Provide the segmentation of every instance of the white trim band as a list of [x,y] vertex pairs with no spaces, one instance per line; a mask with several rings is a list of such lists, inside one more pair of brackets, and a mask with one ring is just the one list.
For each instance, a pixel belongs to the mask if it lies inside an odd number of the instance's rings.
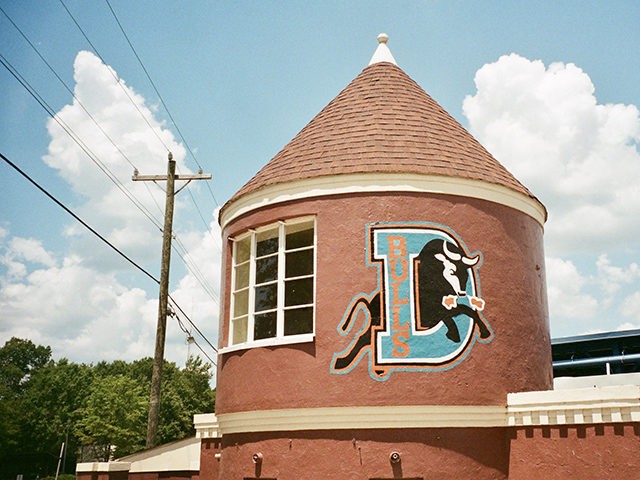
[[508,426],[557,425],[607,423],[634,422],[640,421],[640,385],[626,385],[589,388],[514,393],[508,395]]
[[327,430],[362,429],[436,428],[441,427],[494,427],[506,425],[506,408],[502,406],[366,406],[362,407],[326,407],[253,411],[224,414],[217,417],[222,434],[258,432]]
[[196,433],[196,438],[218,438],[222,436],[216,415],[212,413],[206,414],[195,414],[193,422]]
[[223,229],[235,218],[260,208],[284,202],[322,196],[356,193],[404,192],[432,193],[456,195],[486,200],[516,209],[532,217],[542,226],[546,220],[546,209],[539,201],[503,186],[482,181],[456,177],[402,173],[366,173],[364,174],[344,174],[333,176],[324,176],[271,185],[249,193],[226,205],[220,216],[220,223]]
[[222,414],[217,416],[213,414],[195,415],[194,422],[198,438],[209,438],[236,433],[360,429],[441,428],[530,426],[634,422],[640,421],[640,385],[513,393],[508,395],[508,405],[501,406],[463,405],[367,406],[260,410]]
[[125,462],[113,461],[111,462],[84,462],[76,464],[76,473],[99,472],[128,472],[131,466],[131,462]]

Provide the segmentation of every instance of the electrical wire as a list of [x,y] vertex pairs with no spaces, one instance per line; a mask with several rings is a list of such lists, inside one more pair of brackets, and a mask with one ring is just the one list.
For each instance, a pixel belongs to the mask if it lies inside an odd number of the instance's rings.
[[[158,89],[150,74],[119,19],[109,0],[105,1],[114,19],[126,41],[146,76],[150,84],[158,97],[175,129],[186,148],[198,167],[201,172],[203,167],[198,160],[170,111],[167,104]],[[221,254],[222,249],[217,240],[213,234],[209,225],[205,219],[199,206],[190,188],[187,186],[187,191],[194,205],[199,216],[205,227],[214,239],[214,245]],[[207,188],[216,206],[220,206],[211,188],[210,184],[206,182]]]
[[[202,168],[169,110],[167,105],[152,79],[149,73],[129,38],[111,5],[107,0],[107,4],[116,22],[153,88],[159,98],[175,128],[187,149],[200,169]],[[76,19],[63,0],[59,0],[61,4],[73,22],[104,65],[106,65],[105,59]],[[155,135],[159,138],[155,130],[146,119],[146,117],[132,98],[113,70],[109,68],[109,71],[127,97],[140,114]],[[199,216],[208,232],[213,236],[215,246],[221,253],[221,247],[212,232],[202,213],[201,209],[196,201],[190,188],[186,188]],[[145,183],[148,192],[159,211],[162,212],[162,210],[151,193],[147,184]],[[214,196],[208,181],[206,184],[215,203],[219,206],[217,201]],[[180,255],[183,260],[185,259]]]
[[[113,173],[78,136],[73,129],[56,115],[53,109],[35,89],[1,53],[0,62],[62,128],[99,168],[160,231],[163,231],[160,223],[136,197],[117,178]],[[0,10],[58,80],[73,97],[97,127],[128,163],[135,169],[135,165],[106,132],[41,53],[0,5]],[[213,288],[210,287],[197,265],[188,260],[188,252],[182,243],[178,242],[185,254],[181,253],[177,247],[173,247],[192,274],[215,303],[219,304],[219,300]],[[81,223],[137,268],[141,269],[138,265],[56,199],[31,179],[14,164],[3,156],[4,160],[8,162],[30,181]],[[130,100],[138,110],[149,127],[154,130],[115,74],[109,69],[117,83],[125,92]],[[59,1],[95,51],[99,55],[95,47],[80,26],[62,0]],[[174,303],[212,348],[216,349],[186,315],[174,300]],[[193,195],[189,192],[201,218],[208,230],[209,228],[205,221]],[[141,270],[158,284],[158,280],[142,268]],[[149,192],[158,209],[162,212],[154,196]],[[159,95],[155,86],[152,82],[154,88]],[[161,100],[166,109],[166,104]],[[149,74],[143,66],[146,74]],[[173,119],[167,109],[172,121]],[[179,132],[183,140],[183,135]]]
[[185,327],[183,323],[179,317],[175,312],[176,311],[171,311],[169,315],[175,317],[179,327],[183,332],[187,334],[188,340],[190,339],[200,350],[214,366],[217,366],[217,362],[216,362],[208,355],[191,334],[191,332]]
[[135,196],[127,188],[116,176],[77,135],[70,126],[65,123],[59,116],[55,114],[54,110],[33,87],[1,53],[0,56],[0,62],[42,107],[51,117],[72,139],[98,167],[114,184],[161,232],[162,230],[162,225]]
[[[161,282],[145,269],[128,256],[112,243],[88,224],[81,218],[38,183],[19,167],[8,158],[4,154],[0,153],[0,158],[4,161],[56,204],[64,210],[118,254],[133,266],[159,285]],[[188,316],[176,301],[169,294],[169,298],[175,308],[177,308],[203,339],[210,345],[213,350],[217,353],[218,351],[192,320]],[[204,351],[205,356],[216,365],[217,365]],[[201,350],[203,349],[198,345]]]
[[142,267],[139,265],[94,229],[45,189],[41,186],[26,173],[4,155],[5,154],[0,153],[0,157],[20,174],[59,206],[111,248],[136,268],[159,285],[160,281]]
[[186,248],[182,242],[178,237],[174,237],[175,245],[172,245],[174,250],[180,257],[194,277],[214,302],[219,305],[219,298],[215,291],[209,284],[204,275],[196,263],[190,260],[190,256]]
[[[152,131],[156,137],[166,150],[168,153],[170,149],[152,125],[144,114],[140,109],[135,101],[134,101],[121,83],[120,80],[115,73],[111,71],[112,76],[116,79],[117,84],[121,87],[129,99],[145,122]],[[89,43],[103,63],[107,64],[106,63],[96,48],[90,40],[86,34],[70,11],[66,6],[62,0],[60,2],[87,41]]]
[[[3,63],[3,64],[29,92],[34,96],[50,115],[74,140],[107,176],[152,222],[162,232],[161,222],[136,198],[134,194],[123,185],[111,171],[80,139],[70,126],[57,117],[53,110],[17,70],[10,64],[11,68]],[[74,93],[26,35],[4,10],[0,7],[2,12],[58,80],[72,96],[101,132],[131,166],[136,169],[134,164],[102,127]],[[184,254],[174,247],[176,252],[209,296],[217,303],[219,303],[214,291],[209,285],[205,285],[206,281],[203,275],[196,266],[185,258],[186,250],[183,246]],[[62,0],[60,2],[95,51],[95,47],[75,19]],[[115,74],[109,69],[117,83],[125,92],[136,108],[137,106]],[[145,187],[160,213],[163,213],[154,196],[149,190],[149,186],[145,182]],[[201,211],[189,190],[200,217],[204,221]],[[205,226],[209,231],[209,228],[205,221]],[[3,55],[2,59],[8,63]]]
[[[67,124],[63,121],[54,113],[52,108],[35,90],[13,66],[6,59],[1,53],[0,56],[0,62],[36,100],[79,146],[87,155],[120,190],[134,203],[161,232],[164,229],[160,223],[146,208],[115,176],[98,158]],[[177,246],[173,245],[173,249],[183,261],[188,270],[190,271],[207,294],[215,303],[219,305],[219,300],[214,290],[208,283],[199,269],[194,263],[189,261],[186,256],[188,254],[186,249],[176,235],[177,240],[176,244],[182,246],[184,253],[181,252]]]
[[170,294],[168,297],[175,307],[179,309],[180,311],[190,324],[197,332],[209,345],[217,354],[219,350],[214,346],[200,330],[197,326],[188,316],[175,300],[174,300]]
[[44,57],[37,48],[26,35],[0,5],[0,10],[29,45],[48,68],[71,95],[93,122],[110,142],[130,165],[134,170],[136,167],[128,157],[115,143],[108,134],[95,119],[80,100],[78,99],[73,91],[60,76],[52,66]]
[[[113,8],[108,0],[105,1],[115,20],[128,44],[154,90],[163,106],[182,141],[185,146],[198,167],[202,170],[202,165],[200,164],[177,124],[167,105],[151,77],[141,58],[138,54],[124,28]],[[209,184],[207,182],[207,186],[216,206],[220,206]]]

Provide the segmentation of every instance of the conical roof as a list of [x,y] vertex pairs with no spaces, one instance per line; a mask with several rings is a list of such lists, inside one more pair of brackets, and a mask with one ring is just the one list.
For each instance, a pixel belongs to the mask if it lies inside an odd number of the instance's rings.
[[389,61],[380,61],[369,65],[269,162],[233,196],[223,209],[240,197],[270,186],[317,177],[351,174],[400,173],[463,178],[496,184],[535,199],[531,192],[508,171],[467,131],[400,68]]

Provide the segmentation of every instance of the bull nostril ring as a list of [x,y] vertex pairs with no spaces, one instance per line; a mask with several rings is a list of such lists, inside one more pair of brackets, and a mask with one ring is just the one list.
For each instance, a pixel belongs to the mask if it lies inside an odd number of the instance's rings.
[[390,463],[393,464],[398,464],[400,461],[401,460],[399,452],[392,452],[389,457]]
[[257,464],[262,462],[263,457],[262,453],[258,452],[259,453],[255,453],[252,455],[252,459],[253,463]]

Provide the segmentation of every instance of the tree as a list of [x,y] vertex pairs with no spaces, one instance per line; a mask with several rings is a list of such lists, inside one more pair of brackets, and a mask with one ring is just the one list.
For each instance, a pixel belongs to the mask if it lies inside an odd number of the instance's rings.
[[130,377],[118,374],[105,376],[96,380],[92,386],[80,419],[76,425],[76,432],[83,443],[96,446],[105,446],[100,461],[108,461],[111,456],[120,457],[142,449],[146,441],[147,394],[140,384]]
[[[23,467],[21,460],[24,454],[23,445],[23,426],[26,413],[22,401],[23,394],[33,376],[50,362],[51,352],[50,347],[37,346],[30,341],[13,337],[0,348],[0,473],[15,476],[11,474]],[[7,461],[12,453],[14,461]]]
[[175,364],[166,362],[163,371],[163,379],[158,437],[161,442],[166,442],[196,433],[193,424],[193,413],[213,411],[214,405],[213,391],[209,384],[211,378],[210,369],[210,364],[202,362],[201,358],[190,356],[185,367],[181,370],[177,368]]
[[67,458],[70,466],[74,463],[76,451],[79,443],[73,429],[74,425],[80,418],[81,409],[85,403],[94,380],[93,368],[89,365],[72,363],[65,359],[50,363],[33,374],[27,383],[20,399],[20,417],[21,427],[19,448],[13,452],[20,454],[32,469],[38,467],[42,474],[55,472],[56,465],[62,442],[66,443]]
[[37,346],[29,340],[25,340],[13,337],[0,349],[0,400],[6,398],[18,396],[22,391],[26,382],[30,378],[31,374],[41,368],[49,362],[51,357],[51,347]]
[[[119,457],[143,448],[146,436],[146,423],[152,365],[152,358],[146,358],[130,362],[118,360],[113,362],[100,362],[95,365],[76,364],[65,359],[52,361],[50,347],[34,345],[30,340],[12,338],[0,350],[0,480],[14,480],[19,473],[27,480],[54,474],[62,441],[66,443],[66,473],[74,473],[78,450],[83,444],[109,446],[101,452],[100,459],[107,459],[111,454]],[[161,416],[158,437],[161,442],[168,442],[194,435],[193,414],[214,411],[215,391],[208,385],[211,379],[210,366],[198,358],[190,358],[182,370],[173,362],[165,362],[162,390]]]

